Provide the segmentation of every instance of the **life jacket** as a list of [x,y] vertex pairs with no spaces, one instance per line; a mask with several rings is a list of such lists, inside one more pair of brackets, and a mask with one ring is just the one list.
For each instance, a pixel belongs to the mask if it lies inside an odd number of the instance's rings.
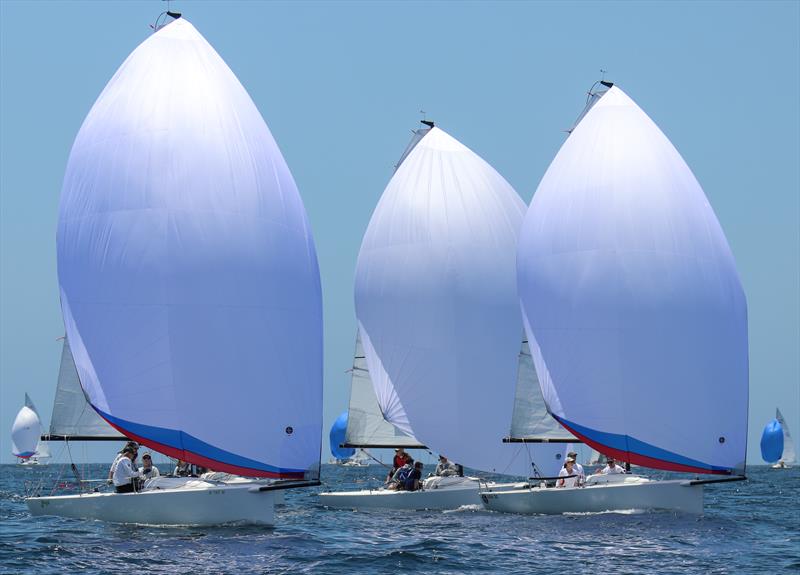
[[404,484],[414,467],[408,466],[404,466],[400,471],[398,475],[398,481],[402,484]]

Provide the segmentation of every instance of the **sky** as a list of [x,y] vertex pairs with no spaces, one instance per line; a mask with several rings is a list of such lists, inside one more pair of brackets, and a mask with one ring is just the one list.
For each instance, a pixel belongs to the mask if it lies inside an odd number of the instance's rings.
[[[796,437],[800,431],[800,2],[255,2],[196,2],[172,1],[216,49],[248,91],[269,126],[297,182],[315,235],[322,277],[324,309],[324,430],[347,406],[355,331],[353,280],[359,246],[373,210],[423,112],[496,168],[527,203],[585,101],[586,91],[602,74],[622,87],[664,131],[697,176],[729,240],[748,299],[750,360],[749,463],[760,463],[758,442],[762,428],[779,406]],[[166,2],[22,2],[0,0],[0,462],[10,463],[10,427],[28,391],[47,425],[53,400],[63,332],[58,296],[55,237],[60,188],[72,141],[96,97],[128,54],[146,37]],[[89,446],[87,456],[94,461],[111,460],[112,446]]]

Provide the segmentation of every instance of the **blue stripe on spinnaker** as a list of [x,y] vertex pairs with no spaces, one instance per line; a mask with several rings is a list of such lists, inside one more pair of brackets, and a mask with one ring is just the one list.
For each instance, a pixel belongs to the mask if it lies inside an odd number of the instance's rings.
[[263,463],[223,450],[207,443],[185,432],[130,422],[113,416],[95,408],[101,416],[116,426],[133,434],[153,441],[177,450],[186,451],[229,465],[279,474],[303,474],[305,470],[285,469]]
[[582,435],[602,445],[624,452],[628,452],[671,463],[719,472],[730,472],[732,468],[715,466],[674,453],[639,440],[631,436],[598,431],[579,425],[560,417],[553,415],[555,419],[564,425],[573,429]]

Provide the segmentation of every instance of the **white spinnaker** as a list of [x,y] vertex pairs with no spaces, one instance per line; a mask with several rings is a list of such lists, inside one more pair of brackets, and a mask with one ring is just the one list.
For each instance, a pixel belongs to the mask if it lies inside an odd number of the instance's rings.
[[[359,331],[357,335],[353,367],[351,371],[351,382],[348,420],[345,439],[346,444],[369,447],[409,447],[413,446],[420,447],[420,443],[416,438],[401,431],[399,427],[391,423],[382,412],[372,381],[372,375],[368,367],[361,336]],[[384,372],[380,377],[386,377]],[[384,380],[383,385],[388,384]]]
[[[355,299],[357,316],[371,373],[378,362],[398,395],[416,438],[429,447],[466,466],[477,469],[527,475],[531,465],[521,446],[500,442],[507,434],[513,405],[521,327],[515,283],[514,253],[525,205],[510,185],[486,162],[442,130],[434,127],[413,149],[391,179],[374,212],[361,247],[357,265]],[[374,356],[366,344],[367,334]]]
[[628,96],[615,86],[596,103],[565,142],[540,183],[523,225],[518,252],[519,291],[531,349],[549,410],[586,439],[604,447],[600,450],[653,467],[727,473],[745,468],[748,394],[748,359],[746,302],[732,255],[721,228],[699,184],[675,148],[653,122]]
[[783,417],[779,409],[776,408],[776,418],[781,425],[783,430],[784,444],[783,453],[781,459],[784,463],[796,463],[796,454],[794,442],[790,434],[790,430]]
[[75,140],[63,184],[58,231],[58,267],[64,320],[80,380],[93,406],[129,435],[172,455],[222,470],[254,475],[293,477],[317,475],[321,444],[322,342],[321,292],[316,254],[304,207],[289,169],[256,106],[226,64],[189,22],[182,18],[154,33],[130,54],[98,98]]
[[102,419],[89,404],[81,387],[68,340],[65,336],[63,341],[62,352],[57,385],[49,431],[50,435],[116,438],[124,440],[124,436]]
[[[12,455],[27,458],[36,455],[37,448],[41,434],[41,426],[39,418],[33,408],[25,404],[18,413],[12,425],[11,433],[12,447]],[[26,394],[26,404],[28,398]]]

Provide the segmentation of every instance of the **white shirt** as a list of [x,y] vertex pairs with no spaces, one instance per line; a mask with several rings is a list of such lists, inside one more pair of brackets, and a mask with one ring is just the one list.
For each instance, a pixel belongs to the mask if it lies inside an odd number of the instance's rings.
[[[575,487],[578,481],[577,473],[577,469],[573,468],[572,472],[567,471],[566,467],[562,467],[559,473],[559,478],[564,478],[558,480],[557,485],[559,487]],[[574,477],[567,477],[570,475],[574,475]]]
[[124,458],[122,453],[118,453],[115,458],[111,465],[109,474],[109,478],[113,478],[114,473],[120,460],[120,459]]
[[610,468],[607,464],[599,473],[603,475],[612,474],[620,474],[625,473],[624,469],[620,466],[615,464],[613,468]]
[[122,457],[117,463],[116,467],[113,474],[113,482],[115,486],[123,486],[129,484],[134,477],[139,477],[139,472],[133,468],[130,458]]
[[156,466],[152,465],[149,470],[145,471],[143,466],[139,468],[139,473],[146,479],[160,476],[160,472]]
[[581,464],[580,464],[576,462],[573,465],[573,473],[579,476],[579,479],[580,483],[586,482],[585,481],[585,474],[584,469]]

